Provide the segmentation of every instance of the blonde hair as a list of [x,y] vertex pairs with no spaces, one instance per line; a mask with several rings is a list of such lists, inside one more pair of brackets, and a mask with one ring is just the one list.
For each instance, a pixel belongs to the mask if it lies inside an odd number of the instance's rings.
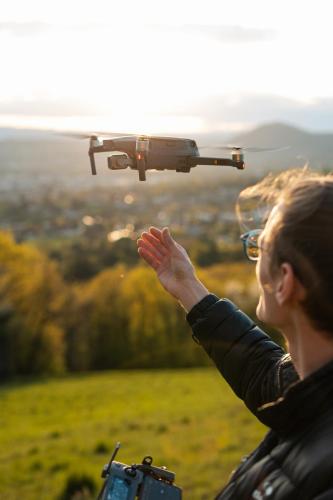
[[[278,203],[280,208],[277,216],[265,242],[268,246],[270,258],[270,268],[273,275],[283,262],[289,262],[292,266],[297,277],[306,289],[306,297],[302,304],[304,310],[315,327],[324,331],[333,332],[333,178],[332,174],[323,175],[305,168],[284,172],[275,176],[270,175],[258,184],[245,189],[240,195],[237,205],[237,212],[242,224],[244,224],[244,204],[248,208],[255,203],[260,207],[261,224],[265,223],[273,207]],[[251,219],[247,215],[247,224]]]

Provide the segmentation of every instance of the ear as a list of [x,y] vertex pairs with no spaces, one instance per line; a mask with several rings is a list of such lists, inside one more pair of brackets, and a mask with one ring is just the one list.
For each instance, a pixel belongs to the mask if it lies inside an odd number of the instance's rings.
[[277,303],[281,306],[292,300],[301,301],[305,296],[305,292],[304,288],[301,284],[297,278],[295,274],[292,266],[288,263],[283,263],[280,267],[280,269],[276,279],[274,290],[275,296]]

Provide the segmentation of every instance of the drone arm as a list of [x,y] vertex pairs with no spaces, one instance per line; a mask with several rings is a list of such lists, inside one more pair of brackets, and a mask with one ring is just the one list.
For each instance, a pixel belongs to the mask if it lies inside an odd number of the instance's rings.
[[243,169],[245,168],[244,163],[243,161],[236,161],[231,159],[223,158],[217,158],[197,156],[191,156],[189,159],[189,163],[191,167],[198,165],[207,165],[226,166],[230,166],[234,167],[238,169]]

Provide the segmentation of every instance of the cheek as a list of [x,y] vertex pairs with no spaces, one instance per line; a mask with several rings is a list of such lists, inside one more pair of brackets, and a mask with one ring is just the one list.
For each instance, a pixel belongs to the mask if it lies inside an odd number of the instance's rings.
[[256,269],[256,276],[260,291],[262,291],[265,285],[267,284],[268,280],[267,270],[265,268],[265,262],[264,264],[261,257],[257,262]]
[[256,269],[256,276],[260,291],[270,294],[273,293],[272,279],[270,274],[269,267],[269,263],[265,254],[262,254],[257,262]]
[[259,320],[261,320],[265,322],[269,322],[275,315],[275,301],[269,274],[266,263],[260,258],[257,264],[256,269],[256,273],[259,289],[259,293],[260,295],[256,313]]

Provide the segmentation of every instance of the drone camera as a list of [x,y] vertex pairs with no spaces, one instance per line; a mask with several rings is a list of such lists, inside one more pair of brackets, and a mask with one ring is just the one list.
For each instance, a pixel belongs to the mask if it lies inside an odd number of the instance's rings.
[[125,154],[114,154],[107,158],[108,166],[108,168],[112,170],[120,170],[128,168],[129,164],[128,163],[128,156]]

